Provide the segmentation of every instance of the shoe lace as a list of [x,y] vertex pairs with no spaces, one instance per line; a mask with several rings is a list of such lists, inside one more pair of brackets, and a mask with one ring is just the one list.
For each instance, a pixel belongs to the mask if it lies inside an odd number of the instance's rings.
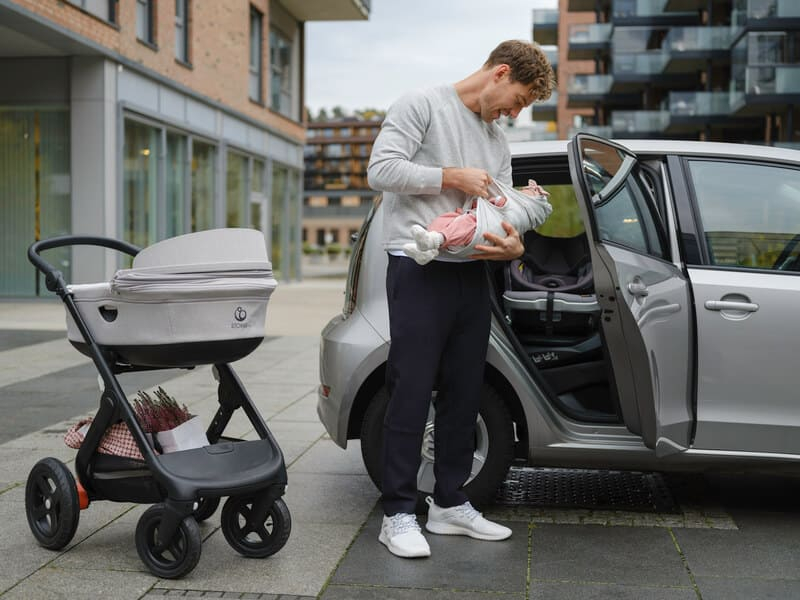
[[474,508],[468,500],[464,504],[453,507],[459,516],[471,521],[480,516],[482,514]]
[[398,513],[390,517],[389,516],[394,536],[405,533],[409,531],[414,531],[421,532],[421,529],[414,515],[405,513]]

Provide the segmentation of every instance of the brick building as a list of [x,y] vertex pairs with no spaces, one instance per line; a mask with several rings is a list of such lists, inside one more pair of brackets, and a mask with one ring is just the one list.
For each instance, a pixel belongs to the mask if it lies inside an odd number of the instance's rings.
[[[370,0],[259,0],[220,2],[193,0],[0,0],[0,177],[0,296],[34,296],[41,287],[24,254],[31,241],[65,233],[98,235],[122,239],[143,246],[173,235],[216,227],[254,227],[264,232],[277,275],[283,279],[300,278],[301,193],[305,128],[302,115],[303,97],[304,23],[310,20],[367,19]],[[50,256],[73,282],[99,281],[108,278],[120,264],[117,255],[81,248]]]

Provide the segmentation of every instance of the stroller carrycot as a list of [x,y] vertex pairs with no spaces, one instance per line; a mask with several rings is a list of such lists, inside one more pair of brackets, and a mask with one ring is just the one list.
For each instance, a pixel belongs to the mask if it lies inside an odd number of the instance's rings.
[[[177,367],[235,361],[253,351],[263,339],[267,303],[276,286],[261,232],[247,229],[219,229],[178,236],[149,246],[134,257],[132,268],[119,270],[109,282],[69,286],[79,310],[103,350],[114,354],[117,362],[146,366]],[[67,312],[68,339],[82,352],[88,355],[89,349],[71,315]]]

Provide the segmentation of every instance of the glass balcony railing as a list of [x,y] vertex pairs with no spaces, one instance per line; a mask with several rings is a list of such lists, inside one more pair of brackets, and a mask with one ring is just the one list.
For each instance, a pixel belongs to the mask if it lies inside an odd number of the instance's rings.
[[568,94],[573,95],[601,95],[606,94],[610,91],[614,79],[612,75],[584,74],[575,74],[568,80],[567,87]]
[[612,71],[614,75],[654,75],[662,72],[669,61],[669,54],[661,50],[647,51],[637,53],[614,53],[612,56]]
[[800,65],[794,64],[790,65],[760,66],[748,66],[745,71],[745,90],[747,94],[800,94]]
[[577,127],[573,127],[568,130],[568,138],[572,138],[578,133],[588,133],[607,138],[612,137],[613,131],[611,126],[588,125]]
[[657,111],[613,111],[611,115],[611,125],[612,129],[615,134],[624,133],[651,133],[664,131],[669,124],[669,112],[662,110]]
[[582,24],[572,25],[569,30],[569,44],[598,44],[610,42],[612,31],[613,33],[613,24],[609,23],[597,23],[595,24]]
[[556,69],[558,65],[558,47],[550,48],[542,48],[545,55],[554,69]]
[[670,115],[681,116],[700,117],[720,115],[726,115],[730,113],[730,96],[729,92],[669,92],[668,107]]
[[533,21],[534,27],[537,25],[557,25],[559,21],[559,11],[555,9],[533,9]]
[[797,0],[734,0],[734,4],[731,16],[731,22],[733,27],[742,27],[746,21],[751,20],[782,18],[796,18],[800,17],[800,2]]
[[624,19],[648,17],[663,17],[674,18],[677,16],[689,16],[696,15],[696,12],[678,12],[672,11],[666,12],[664,10],[667,0],[613,0],[612,7],[612,11],[613,19]]
[[712,50],[728,50],[733,39],[732,30],[727,26],[720,27],[672,27],[662,43],[662,48],[671,52],[707,51]]

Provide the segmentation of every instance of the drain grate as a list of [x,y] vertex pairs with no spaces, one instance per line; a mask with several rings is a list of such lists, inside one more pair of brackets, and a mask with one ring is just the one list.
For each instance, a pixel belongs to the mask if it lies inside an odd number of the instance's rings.
[[578,469],[526,468],[512,468],[499,488],[494,502],[501,505],[519,505],[547,507],[579,508],[652,512],[680,513],[679,508],[662,476],[658,473]]

